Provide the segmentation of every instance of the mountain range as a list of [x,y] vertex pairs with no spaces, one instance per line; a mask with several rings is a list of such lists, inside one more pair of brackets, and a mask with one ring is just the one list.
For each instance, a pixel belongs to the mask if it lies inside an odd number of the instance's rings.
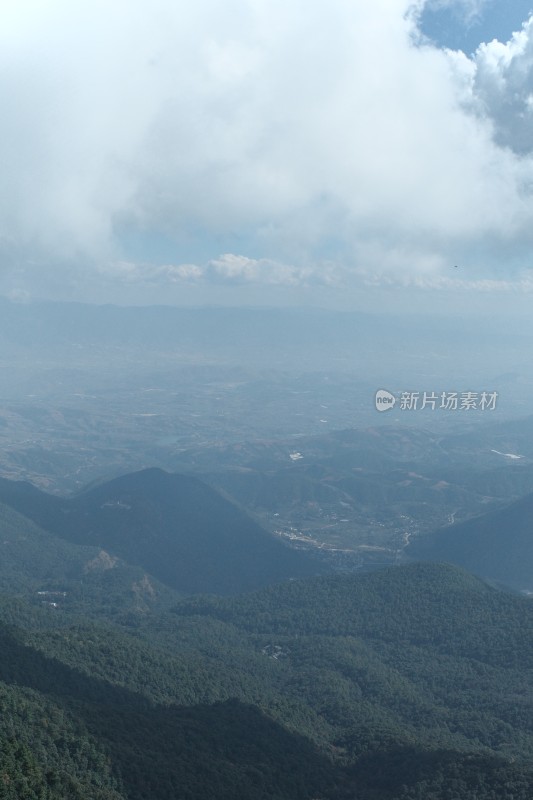
[[528,600],[502,593],[454,567],[414,564],[363,575],[337,575],[294,581],[245,595],[222,598],[198,596],[179,601],[170,610],[142,615],[136,625],[91,622],[66,608],[38,607],[0,596],[0,740],[3,798],[116,800],[171,799],[274,800],[406,800],[427,798],[473,800],[529,800],[533,791],[532,606]]
[[145,571],[173,590],[184,593],[199,592],[227,593],[251,590],[270,583],[317,574],[322,571],[320,564],[304,553],[292,550],[262,528],[234,504],[197,478],[165,472],[154,468],[126,475],[101,484],[68,498],[50,495],[27,483],[0,479],[0,501],[56,537],[74,544],[95,548]]
[[[530,600],[501,590],[453,565],[415,563],[368,572],[321,574],[321,563],[283,544],[222,495],[194,477],[148,469],[96,484],[71,497],[52,496],[26,483],[0,480],[0,800],[170,800],[180,796],[188,800],[427,800],[529,800],[533,794],[533,606]],[[493,514],[513,511],[515,524],[527,518],[529,497]]]

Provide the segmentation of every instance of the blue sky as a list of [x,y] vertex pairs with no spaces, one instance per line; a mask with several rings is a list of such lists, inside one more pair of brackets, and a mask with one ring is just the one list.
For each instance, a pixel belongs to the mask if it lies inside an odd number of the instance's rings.
[[464,51],[468,55],[473,54],[480,44],[495,39],[506,43],[511,37],[513,32],[518,31],[533,9],[532,0],[512,0],[508,3],[501,0],[487,0],[479,3],[447,3],[437,2],[426,4],[422,14],[420,26],[424,33],[440,46]]
[[328,4],[298,0],[229,0],[223,7],[214,0],[200,0],[194,5],[168,0],[118,0],[114,3],[23,0],[5,6],[0,31],[0,96],[5,117],[0,136],[4,168],[0,186],[0,292],[17,299],[48,298],[127,303],[317,305],[333,308],[410,308],[528,311],[533,289],[533,36],[528,2],[491,0],[333,0]]

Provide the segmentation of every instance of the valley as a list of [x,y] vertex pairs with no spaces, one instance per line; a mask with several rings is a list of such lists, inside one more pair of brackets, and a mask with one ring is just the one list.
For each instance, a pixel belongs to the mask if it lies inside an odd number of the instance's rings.
[[[533,487],[533,419],[511,405],[499,416],[379,414],[373,406],[375,387],[385,383],[371,371],[361,380],[370,353],[353,355],[353,338],[336,344],[339,362],[332,363],[329,340],[310,365],[296,341],[293,351],[273,345],[259,365],[263,336],[235,355],[244,320],[220,313],[221,335],[207,346],[196,314],[146,316],[146,347],[125,314],[123,331],[105,332],[108,310],[78,309],[69,343],[44,324],[40,360],[20,340],[15,353],[0,322],[6,355],[0,388],[0,759],[2,800],[175,800],[427,800],[529,800],[533,793],[531,582],[533,559],[530,540]],[[180,347],[153,342],[159,323],[181,341]],[[416,360],[412,386],[435,357]],[[527,385],[527,378],[511,372],[501,383]],[[279,315],[280,337],[289,318]],[[401,374],[385,385],[402,386]]]

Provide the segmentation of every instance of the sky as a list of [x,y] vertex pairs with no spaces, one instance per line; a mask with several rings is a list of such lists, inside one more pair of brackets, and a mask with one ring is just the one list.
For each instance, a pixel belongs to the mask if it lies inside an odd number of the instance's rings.
[[275,0],[198,0],[194,4],[173,0],[76,0],[0,0],[0,81],[2,170],[0,176],[0,293],[18,301],[53,299],[132,304],[321,306],[341,309],[482,312],[528,312],[533,298],[533,27],[529,2],[493,0]]

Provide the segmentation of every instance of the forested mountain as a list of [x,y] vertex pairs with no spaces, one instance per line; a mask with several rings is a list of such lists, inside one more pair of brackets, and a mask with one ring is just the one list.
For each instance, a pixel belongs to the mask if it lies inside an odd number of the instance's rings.
[[496,581],[520,591],[533,592],[533,494],[527,496],[503,508],[455,525],[446,527],[413,541],[406,550],[408,558],[448,562],[459,565],[484,578]]
[[175,603],[181,596],[139,567],[133,566],[98,547],[74,544],[40,528],[31,520],[0,502],[0,537],[2,557],[0,561],[0,593],[8,593],[40,605],[106,619],[122,618],[130,613],[136,614],[166,608]]
[[89,622],[67,608],[32,607],[22,600],[0,599],[0,637],[1,769],[0,798],[94,798],[98,800],[196,798],[367,800],[496,800],[530,800],[533,790],[531,759],[533,752],[533,606],[528,600],[496,590],[453,567],[414,564],[365,575],[338,575],[300,580],[237,597],[190,597],[166,612],[148,611],[125,624]]
[[264,530],[236,506],[196,478],[168,473],[158,469],[149,469],[117,478],[67,499],[49,495],[26,483],[0,480],[0,500],[55,536],[76,544],[101,549],[145,571],[176,591],[226,593],[251,590],[290,578],[320,573],[320,566],[305,554],[291,550]]

